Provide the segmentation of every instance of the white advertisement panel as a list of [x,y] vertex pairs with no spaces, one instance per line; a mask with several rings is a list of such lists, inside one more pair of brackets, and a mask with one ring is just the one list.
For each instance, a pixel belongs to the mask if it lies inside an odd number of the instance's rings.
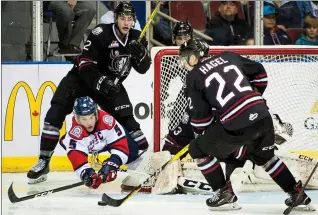
[[[40,137],[44,120],[46,113],[50,106],[50,101],[60,81],[73,66],[70,64],[10,64],[6,65],[2,65],[2,141],[2,153],[3,157],[12,156],[16,157],[21,156],[37,156],[39,152]],[[151,111],[153,95],[152,85],[153,75],[151,72],[142,75],[133,70],[124,83],[134,108],[135,119],[141,124],[141,127],[149,141],[152,142],[153,134],[152,111]],[[71,119],[72,115],[69,115],[60,133],[65,133],[65,127],[68,128],[71,126]],[[64,150],[58,145],[54,155],[65,155]]]

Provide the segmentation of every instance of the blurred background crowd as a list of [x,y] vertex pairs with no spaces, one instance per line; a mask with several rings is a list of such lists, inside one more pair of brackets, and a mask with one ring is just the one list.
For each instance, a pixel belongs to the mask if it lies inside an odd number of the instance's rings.
[[[42,44],[41,48],[43,55],[41,60],[52,61],[66,60],[81,53],[85,39],[90,31],[99,23],[114,23],[114,17],[113,10],[119,2],[107,1],[85,1],[70,0],[66,1],[46,1],[38,3],[23,1],[1,1],[2,20],[1,25],[2,33],[1,37],[2,61],[34,61],[34,52],[36,44]],[[172,46],[172,29],[177,21],[189,21],[193,27],[195,36],[205,39],[209,45],[223,46],[248,45],[255,45],[255,20],[262,18],[255,15],[256,5],[255,1],[165,1],[161,4],[160,9],[152,22],[147,34],[150,48],[154,46]],[[261,45],[318,45],[317,28],[313,23],[318,17],[318,1],[281,1],[264,1],[262,5],[263,18],[262,20],[263,28]],[[146,18],[155,7],[157,2],[132,1],[137,13],[137,21],[134,28],[141,30],[145,26]],[[40,27],[40,39],[34,36]],[[35,14],[37,9],[41,7],[41,13]]]

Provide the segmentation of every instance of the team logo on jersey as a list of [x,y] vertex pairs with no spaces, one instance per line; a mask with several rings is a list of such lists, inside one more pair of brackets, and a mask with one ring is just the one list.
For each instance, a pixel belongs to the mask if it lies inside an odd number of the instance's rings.
[[[115,74],[119,74],[117,73],[121,72],[121,71],[125,64],[128,58],[128,55],[120,55],[117,49],[116,51],[112,50],[111,50],[110,55],[111,62],[111,66],[109,66],[109,70],[113,72]],[[128,76],[130,72],[131,66],[131,64],[129,64],[125,70],[123,74],[123,77]]]
[[255,114],[251,113],[249,116],[249,120],[252,121],[256,119],[258,117],[258,113],[253,113]]
[[98,35],[103,32],[103,29],[100,27],[98,27],[92,30],[92,34],[97,35]]
[[116,40],[112,41],[112,43],[107,47],[110,48],[114,48],[119,47],[118,41]]
[[70,135],[71,134],[76,137],[79,138],[81,136],[82,132],[82,128],[80,126],[76,126],[70,131]]
[[103,119],[104,123],[109,126],[112,127],[114,119],[112,116],[104,116]]

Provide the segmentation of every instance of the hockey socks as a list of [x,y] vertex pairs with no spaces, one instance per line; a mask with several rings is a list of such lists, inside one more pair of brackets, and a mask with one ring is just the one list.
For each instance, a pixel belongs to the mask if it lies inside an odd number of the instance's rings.
[[195,159],[197,165],[201,171],[207,181],[211,186],[214,191],[219,189],[225,186],[226,184],[223,171],[221,166],[217,158],[211,156],[207,156],[207,157],[199,159]]
[[59,129],[53,126],[46,123],[44,123],[43,131],[42,132],[41,137],[40,150],[47,151],[54,151],[55,148],[58,142],[60,134],[59,131]]
[[267,162],[263,167],[265,170],[270,176],[285,192],[289,192],[294,189],[294,187],[296,183],[295,179],[292,174],[286,166],[282,160],[281,160],[276,156],[275,156]]

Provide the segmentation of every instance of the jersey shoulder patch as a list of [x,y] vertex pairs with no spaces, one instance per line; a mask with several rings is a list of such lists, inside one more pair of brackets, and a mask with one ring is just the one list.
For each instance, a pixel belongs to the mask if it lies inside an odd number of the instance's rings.
[[103,115],[103,121],[108,129],[112,129],[115,123],[115,121],[114,117],[113,117],[109,115],[105,115],[104,117]]
[[100,120],[99,118],[101,129],[106,129],[111,130],[114,126],[116,122],[115,118],[106,112],[104,111],[102,111],[100,109],[99,114],[99,116]]
[[82,127],[78,125],[79,126],[76,126],[72,127],[70,131],[69,132],[70,137],[74,138],[75,139],[82,139],[85,134],[83,133],[85,133],[83,128]]
[[103,32],[103,30],[101,26],[97,26],[99,27],[95,27],[92,31],[93,36],[94,35],[98,35]]

